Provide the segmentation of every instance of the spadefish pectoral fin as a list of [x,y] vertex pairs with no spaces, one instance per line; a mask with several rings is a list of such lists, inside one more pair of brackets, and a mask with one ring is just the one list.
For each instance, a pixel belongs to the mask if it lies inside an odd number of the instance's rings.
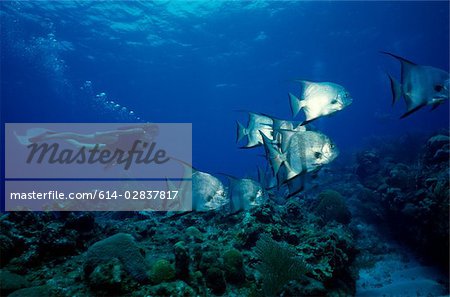
[[390,75],[388,73],[388,75],[390,82],[391,89],[392,95],[392,105],[394,105],[397,100],[402,96],[402,87],[400,83],[394,78]]
[[433,103],[431,108],[430,111],[433,111],[434,110],[440,106],[442,102],[435,102],[437,103]]
[[291,108],[293,118],[294,117],[296,117],[303,106],[303,101],[301,100],[296,96],[291,93],[289,93],[290,106]]
[[316,118],[312,118],[304,121],[300,124],[303,126],[304,126],[311,123],[313,121],[317,119],[317,116]]
[[246,135],[245,131],[245,127],[238,121],[236,121],[237,125],[237,136],[236,141],[237,143],[243,139]]
[[433,111],[434,110],[442,104],[445,100],[443,99],[434,99],[433,101],[429,103],[431,106],[430,112],[431,111]]

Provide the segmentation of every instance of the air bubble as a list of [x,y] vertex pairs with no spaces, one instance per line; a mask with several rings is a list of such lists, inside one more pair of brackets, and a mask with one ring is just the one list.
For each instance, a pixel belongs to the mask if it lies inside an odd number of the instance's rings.
[[105,92],[101,92],[95,95],[92,90],[92,81],[85,81],[81,89],[85,91],[88,95],[91,100],[91,107],[101,114],[105,116],[113,116],[116,120],[127,121],[142,121],[141,117],[137,117],[135,111],[130,110],[126,107],[121,105],[113,100],[110,100]]

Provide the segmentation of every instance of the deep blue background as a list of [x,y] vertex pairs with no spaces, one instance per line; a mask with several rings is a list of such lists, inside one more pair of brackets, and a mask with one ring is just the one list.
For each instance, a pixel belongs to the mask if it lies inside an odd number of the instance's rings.
[[224,172],[238,176],[254,175],[256,163],[263,163],[262,149],[240,150],[235,143],[235,120],[246,121],[245,114],[235,110],[248,110],[267,113],[282,118],[291,119],[287,92],[299,92],[299,86],[291,81],[295,78],[334,82],[344,85],[354,97],[353,105],[333,116],[321,119],[314,124],[335,141],[343,154],[349,154],[359,148],[366,138],[379,135],[400,135],[432,131],[449,126],[448,102],[433,112],[422,110],[403,120],[398,119],[405,107],[402,102],[392,109],[389,83],[385,71],[399,76],[399,64],[390,57],[380,54],[380,50],[389,51],[416,62],[449,70],[449,2],[248,2],[242,3],[220,2],[161,3],[139,2],[84,2],[76,3],[66,2],[2,2],[1,33],[1,122],[114,122],[127,120],[94,105],[93,100],[79,89],[87,79],[93,82],[94,93],[106,92],[109,98],[135,112],[144,120],[154,122],[193,122],[194,165],[201,170],[212,172]]

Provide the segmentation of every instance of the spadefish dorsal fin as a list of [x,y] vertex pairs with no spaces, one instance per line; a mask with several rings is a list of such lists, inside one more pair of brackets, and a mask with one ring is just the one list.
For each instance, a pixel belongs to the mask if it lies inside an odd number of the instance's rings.
[[395,58],[401,62],[401,81],[403,84],[405,76],[405,75],[412,67],[416,66],[416,63],[410,61],[399,56],[395,55],[391,53],[382,51],[381,53],[383,53],[387,55],[389,55]]
[[229,183],[230,189],[229,194],[231,194],[231,192],[235,185],[240,179],[232,175],[226,173],[218,172],[217,175],[221,175],[227,178],[227,179]]
[[258,113],[261,115],[271,119],[273,121],[271,122],[282,120],[278,118],[270,115],[266,113]]
[[[181,163],[183,166],[185,170],[184,175],[188,175],[188,174],[190,171],[192,176],[195,172],[200,171],[195,168],[194,168],[192,164],[190,164],[185,161],[181,160],[177,158],[171,157],[170,159]],[[190,177],[183,177],[186,178],[192,178]]]
[[230,174],[225,173],[221,172],[218,172],[216,173],[215,174],[224,176],[230,179],[236,180],[240,179]]
[[387,52],[383,51],[379,51],[382,53],[393,57],[397,59],[402,62],[413,65],[416,65],[416,63],[410,61],[397,55]]
[[298,114],[302,107],[301,100],[296,96],[291,93],[289,93],[289,98],[291,110],[293,118],[295,118]]
[[304,88],[310,85],[315,83],[315,82],[303,79],[295,79],[292,81],[302,84],[302,88],[303,86]]

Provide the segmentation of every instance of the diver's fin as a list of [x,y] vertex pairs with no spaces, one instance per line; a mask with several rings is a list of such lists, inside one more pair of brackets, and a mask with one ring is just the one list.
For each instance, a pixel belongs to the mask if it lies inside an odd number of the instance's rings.
[[46,129],[42,128],[31,128],[26,131],[26,135],[22,136],[17,134],[14,130],[14,134],[18,141],[23,145],[29,145],[33,143],[47,140],[45,137],[52,134],[55,134],[56,132]]
[[245,127],[238,121],[236,121],[237,125],[237,135],[236,142],[238,142],[243,139],[246,135],[245,131]]
[[304,105],[302,100],[301,100],[297,97],[291,93],[289,93],[290,105],[293,117],[296,117],[301,109]]
[[427,104],[421,104],[419,105],[414,107],[410,109],[408,107],[408,111],[399,118],[402,119],[408,116],[421,108]]
[[390,82],[391,89],[392,95],[392,105],[394,105],[397,100],[402,96],[402,88],[400,83],[394,78],[391,75],[387,74],[389,78]]

